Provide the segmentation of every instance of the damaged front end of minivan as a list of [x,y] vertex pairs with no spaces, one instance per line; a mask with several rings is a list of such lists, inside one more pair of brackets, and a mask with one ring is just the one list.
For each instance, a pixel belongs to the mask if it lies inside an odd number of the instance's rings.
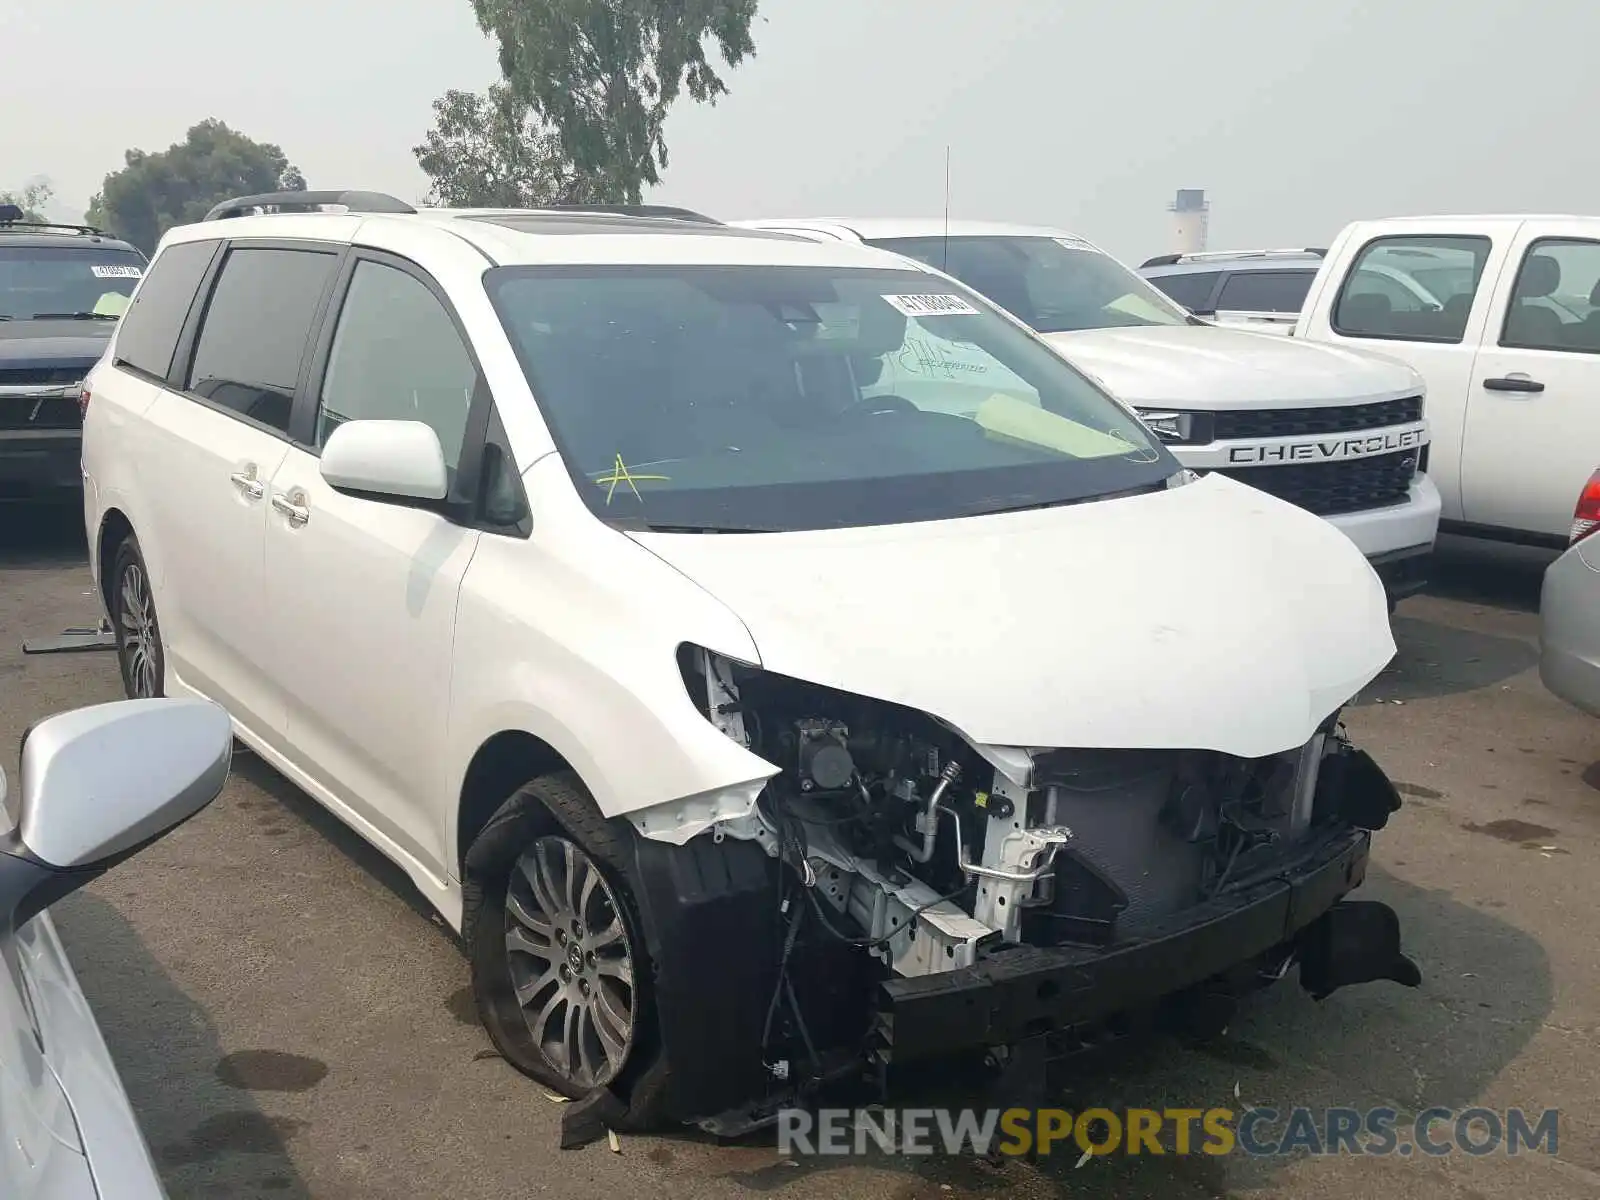
[[1303,744],[1259,759],[1197,749],[1026,748],[975,744],[944,722],[910,708],[816,685],[685,646],[678,665],[703,717],[777,770],[763,783],[631,812],[640,919],[659,969],[651,987],[669,1072],[667,1112],[728,1135],[759,1125],[829,1081],[864,1077],[888,1086],[901,1069],[958,1058],[1027,1074],[1143,1014],[1166,1013],[1193,1034],[1217,1033],[1240,997],[1298,967],[1301,984],[1317,999],[1347,985],[1383,979],[1416,987],[1420,971],[1401,953],[1398,920],[1386,905],[1345,898],[1363,881],[1371,837],[1401,805],[1397,791],[1371,757],[1348,742],[1335,710]]

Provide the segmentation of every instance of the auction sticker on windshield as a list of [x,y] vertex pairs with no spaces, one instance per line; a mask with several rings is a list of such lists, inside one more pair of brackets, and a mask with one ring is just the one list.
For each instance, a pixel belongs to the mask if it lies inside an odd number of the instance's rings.
[[903,315],[910,317],[930,317],[956,315],[979,315],[979,311],[956,295],[885,295],[881,297]]
[[103,279],[114,278],[142,278],[142,271],[138,266],[96,264],[91,266],[91,271],[94,277]]

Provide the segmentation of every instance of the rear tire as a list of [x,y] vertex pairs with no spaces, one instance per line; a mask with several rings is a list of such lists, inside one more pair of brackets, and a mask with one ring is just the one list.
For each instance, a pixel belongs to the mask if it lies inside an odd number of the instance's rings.
[[108,591],[110,616],[125,693],[130,699],[164,697],[164,651],[148,571],[135,536],[130,533],[118,546],[114,556]]
[[623,1132],[656,1128],[663,1119],[665,1070],[652,993],[654,967],[641,932],[631,868],[631,826],[605,819],[576,775],[565,772],[531,781],[510,797],[477,837],[466,856],[464,934],[479,1017],[497,1050],[511,1065],[553,1091],[577,1100],[599,1087],[609,1088],[626,1112],[616,1123]]

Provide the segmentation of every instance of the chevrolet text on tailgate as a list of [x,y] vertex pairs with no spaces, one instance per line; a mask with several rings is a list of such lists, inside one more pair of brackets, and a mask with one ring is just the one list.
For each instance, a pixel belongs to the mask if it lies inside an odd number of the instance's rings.
[[[959,280],[1012,314],[1138,413],[1186,467],[1221,472],[1330,520],[1362,550],[1384,581],[1391,603],[1421,587],[1438,526],[1439,496],[1428,476],[1429,435],[1422,378],[1404,364],[1372,354],[1314,347],[1203,322],[1085,239],[1056,229],[966,221],[869,219],[741,221],[747,227],[874,246],[908,256]],[[916,356],[897,360],[898,375],[881,381],[882,388],[902,391],[932,374],[964,373],[973,395],[981,401],[989,376],[959,366],[971,357],[960,344],[923,339]]]
[[[1344,732],[1340,712],[1395,654],[1382,587],[1348,537],[1304,511],[1216,473],[1199,479],[1100,386],[977,293],[916,262],[878,249],[731,227],[688,212],[422,210],[373,193],[296,193],[227,202],[208,221],[170,231],[90,388],[83,457],[91,555],[130,694],[202,694],[229,709],[238,738],[394,859],[464,940],[482,1024],[505,1059],[613,1129],[687,1120],[724,1133],[753,1126],[832,1080],[897,1077],[901,1066],[955,1056],[1041,1063],[1171,996],[1193,1033],[1293,965],[1314,996],[1366,981],[1420,982],[1390,908],[1358,899],[1372,837],[1401,805],[1395,787]],[[345,212],[256,212],[288,203]]]

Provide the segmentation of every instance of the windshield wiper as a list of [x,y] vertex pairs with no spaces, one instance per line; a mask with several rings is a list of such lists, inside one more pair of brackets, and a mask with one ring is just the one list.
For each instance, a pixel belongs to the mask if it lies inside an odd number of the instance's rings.
[[725,526],[673,525],[646,523],[643,528],[649,532],[700,534],[724,534],[769,533],[778,531],[770,529],[744,526],[732,527]]
[[119,318],[113,314],[84,311],[73,312],[37,313],[33,314],[31,319],[38,320],[58,319],[63,320],[109,320],[114,321]]

